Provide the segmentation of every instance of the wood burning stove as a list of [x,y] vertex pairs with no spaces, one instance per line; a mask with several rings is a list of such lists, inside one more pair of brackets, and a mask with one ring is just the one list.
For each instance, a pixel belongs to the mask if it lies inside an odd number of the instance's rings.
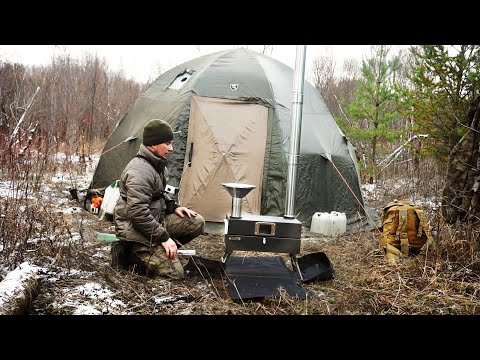
[[226,216],[224,236],[225,244],[225,253],[221,259],[224,264],[233,251],[249,251],[264,252],[285,253],[290,254],[293,266],[302,278],[302,275],[298,266],[296,255],[300,253],[302,223],[296,219],[292,219],[283,217],[245,214],[241,214],[241,206],[243,199],[255,186],[246,184],[236,183],[224,183],[222,184],[232,197],[232,203],[231,214]]

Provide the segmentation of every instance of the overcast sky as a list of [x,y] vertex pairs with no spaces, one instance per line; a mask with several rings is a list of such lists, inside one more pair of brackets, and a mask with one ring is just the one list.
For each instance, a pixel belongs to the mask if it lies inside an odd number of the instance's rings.
[[[160,74],[179,64],[200,56],[214,52],[239,47],[247,47],[253,51],[263,52],[265,45],[62,45],[58,46],[52,45],[0,45],[0,60],[21,63],[27,65],[47,65],[54,54],[67,53],[74,57],[82,57],[88,52],[105,58],[111,70],[119,70],[123,68],[125,75],[141,82],[153,80]],[[332,56],[336,61],[338,70],[342,65],[344,60],[348,58],[356,58],[360,61],[362,57],[370,55],[371,45],[308,45],[306,53],[306,73],[308,74],[314,58],[321,56]],[[296,45],[269,45],[265,54],[278,60],[293,68],[295,65]],[[393,46],[395,53],[400,46]]]

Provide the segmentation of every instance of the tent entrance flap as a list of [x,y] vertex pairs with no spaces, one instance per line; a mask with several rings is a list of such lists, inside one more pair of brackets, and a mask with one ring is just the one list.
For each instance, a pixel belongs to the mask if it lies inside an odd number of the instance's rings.
[[257,186],[243,199],[242,210],[247,213],[260,215],[262,187],[268,116],[268,107],[242,101],[206,97],[192,96],[183,174],[179,188],[179,203],[200,213],[207,221],[222,222],[231,209],[231,198],[227,191],[223,188],[222,183],[244,183]]

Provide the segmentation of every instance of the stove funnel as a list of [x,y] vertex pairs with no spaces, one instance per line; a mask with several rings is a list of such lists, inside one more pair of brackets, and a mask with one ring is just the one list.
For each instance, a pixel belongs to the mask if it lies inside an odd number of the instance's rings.
[[231,218],[241,218],[241,212],[242,200],[250,191],[257,186],[247,184],[235,183],[222,183],[222,184],[232,197]]

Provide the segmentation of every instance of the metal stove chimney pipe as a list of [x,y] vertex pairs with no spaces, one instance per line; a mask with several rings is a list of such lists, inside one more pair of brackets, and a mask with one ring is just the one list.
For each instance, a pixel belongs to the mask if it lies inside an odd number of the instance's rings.
[[290,137],[288,159],[288,169],[287,186],[284,218],[295,218],[294,210],[295,204],[296,180],[300,145],[301,131],[302,115],[303,97],[304,79],[305,63],[306,45],[296,45],[296,59],[292,99],[292,116]]

